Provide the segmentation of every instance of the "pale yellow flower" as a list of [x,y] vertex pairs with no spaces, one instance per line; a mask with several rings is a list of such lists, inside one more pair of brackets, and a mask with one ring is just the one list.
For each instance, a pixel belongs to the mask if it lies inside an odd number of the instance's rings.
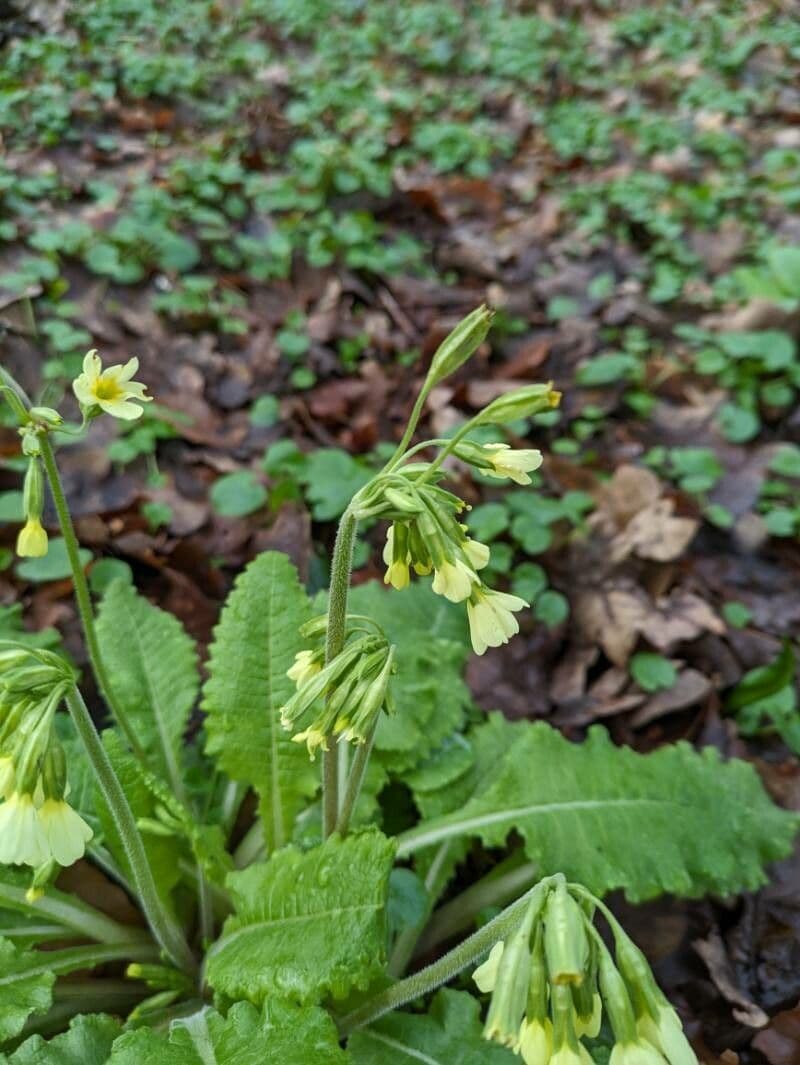
[[506,443],[490,443],[483,446],[484,452],[488,452],[485,457],[491,463],[492,469],[483,470],[488,476],[504,479],[508,478],[521,485],[527,485],[531,483],[531,478],[527,475],[541,466],[543,459],[542,453],[537,449],[526,449],[512,450]]
[[73,392],[83,408],[97,407],[114,417],[126,420],[135,420],[142,415],[143,409],[139,404],[151,401],[152,397],[144,395],[146,385],[131,380],[139,367],[138,358],[132,358],[125,364],[113,365],[103,370],[101,360],[93,349],[84,358],[83,371],[73,383]]
[[0,806],[0,864],[20,864],[37,867],[49,859],[49,849],[33,798],[30,794],[14,792],[8,800]]
[[297,734],[292,737],[292,742],[299,743],[306,743],[307,749],[312,762],[315,758],[317,749],[321,749],[326,752],[328,751],[328,736],[322,731],[312,726]]
[[21,557],[42,557],[46,555],[48,550],[48,534],[37,517],[29,517],[25,524],[19,532],[16,545],[17,554]]
[[484,586],[474,586],[467,607],[472,645],[476,654],[483,655],[488,647],[496,647],[504,644],[519,631],[519,624],[513,613],[529,606],[522,598],[506,593],[499,592]]
[[410,573],[409,569],[410,555],[406,552],[406,558],[395,558],[395,535],[394,526],[390,525],[387,531],[386,542],[383,551],[383,560],[387,567],[383,582],[389,584],[397,590],[404,590],[410,584]]
[[492,947],[487,959],[473,972],[473,979],[480,991],[484,993],[491,993],[494,989],[498,969],[504,950],[504,941],[499,941]]
[[435,593],[443,596],[452,602],[461,602],[470,596],[474,582],[478,579],[474,571],[462,560],[457,559],[453,562],[444,561],[436,567],[432,587]]
[[637,1020],[637,1029],[640,1035],[651,1044],[659,1049],[671,1065],[697,1065],[697,1058],[684,1034],[681,1022],[675,1010],[670,1005],[663,1005],[659,1011],[657,1020],[646,1015]]
[[51,857],[59,864],[66,867],[75,863],[85,852],[86,845],[93,836],[92,830],[79,814],[65,801],[51,798],[45,800],[38,812],[38,819]]
[[518,1049],[521,1056],[526,1065],[549,1065],[552,1052],[552,1022],[546,1017],[544,1020],[524,1020],[521,1027]]
[[577,1049],[573,1049],[567,1044],[562,1045],[549,1059],[549,1065],[593,1065],[593,1059],[582,1043],[578,1043]]
[[485,567],[488,563],[490,559],[490,548],[486,545],[477,541],[468,538],[462,545],[462,549],[475,570],[479,570]]
[[297,653],[293,664],[287,672],[287,676],[295,683],[298,689],[302,686],[315,675],[321,671],[322,664],[315,652],[310,650],[305,650]]
[[666,1060],[657,1049],[641,1037],[634,1042],[618,1043],[613,1046],[608,1065],[667,1065]]
[[576,1033],[579,1037],[586,1036],[590,1038],[596,1038],[600,1030],[602,1019],[602,1000],[600,994],[595,991],[592,1001],[592,1012],[590,1016],[583,1018],[576,1013],[574,1020]]

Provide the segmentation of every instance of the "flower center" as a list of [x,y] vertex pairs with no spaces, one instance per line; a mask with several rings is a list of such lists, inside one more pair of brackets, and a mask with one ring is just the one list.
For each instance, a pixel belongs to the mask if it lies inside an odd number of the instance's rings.
[[123,391],[116,380],[107,378],[100,378],[96,383],[94,390],[94,394],[98,400],[110,401],[122,397]]

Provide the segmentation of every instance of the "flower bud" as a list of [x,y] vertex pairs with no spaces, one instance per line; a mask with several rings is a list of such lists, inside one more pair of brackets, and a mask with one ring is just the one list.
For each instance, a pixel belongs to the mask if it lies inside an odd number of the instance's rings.
[[23,506],[26,519],[40,519],[44,508],[44,478],[39,459],[31,459],[28,464],[23,487]]
[[430,389],[454,372],[470,358],[487,336],[495,313],[482,304],[462,320],[440,345],[433,357],[426,383],[426,389]]
[[32,419],[45,425],[49,428],[57,428],[63,424],[63,417],[54,408],[40,406],[30,408],[29,414]]
[[510,1047],[516,1047],[526,1006],[531,972],[531,946],[530,942],[534,919],[538,916],[539,906],[533,902],[528,908],[516,931],[506,941],[502,955],[498,961],[492,996],[484,1029],[484,1037]]
[[552,389],[552,383],[526,386],[509,392],[496,398],[476,418],[476,424],[486,424],[491,423],[502,424],[529,417],[538,413],[558,407],[562,394]]
[[582,910],[569,893],[564,880],[560,879],[549,896],[545,916],[545,950],[550,980],[557,985],[580,985],[585,977],[589,959],[589,947]]
[[621,1044],[628,1044],[634,1041],[637,1035],[633,1009],[625,982],[616,967],[607,949],[604,947],[599,951],[598,966],[600,988],[616,1041]]

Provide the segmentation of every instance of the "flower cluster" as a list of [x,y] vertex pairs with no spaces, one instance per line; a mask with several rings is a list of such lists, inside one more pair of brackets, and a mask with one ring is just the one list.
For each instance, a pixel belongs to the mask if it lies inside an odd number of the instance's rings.
[[[616,1039],[609,1065],[696,1065],[697,1060],[685,1037],[678,1017],[657,986],[646,960],[605,907],[580,885],[568,885],[562,875],[545,880],[532,892],[527,910],[516,930],[504,941],[498,942],[472,977],[481,991],[492,994],[483,1035],[518,1052],[527,1065],[591,1065],[592,1058],[581,1039],[597,1037],[605,1011]],[[611,954],[593,924],[594,909],[599,906],[608,918],[613,931],[616,959]]]
[[406,466],[403,471],[378,480],[375,494],[365,496],[361,504],[363,513],[391,520],[383,555],[386,566],[385,582],[398,590],[408,586],[412,569],[419,576],[433,574],[432,591],[455,603],[466,602],[473,649],[479,654],[506,641],[520,629],[514,613],[529,605],[520,597],[497,591],[486,585],[479,574],[489,561],[490,553],[488,546],[470,538],[468,527],[458,519],[467,506],[463,500],[426,479],[431,474],[429,465]]
[[3,640],[0,644],[0,798],[4,800],[0,806],[0,863],[25,865],[38,868],[53,862],[63,866],[71,865],[81,857],[92,834],[91,829],[67,802],[66,763],[64,752],[53,727],[55,712],[73,681],[69,668],[59,656],[46,651],[31,651]]
[[[280,710],[281,722],[284,728],[293,732],[293,741],[306,744],[312,759],[319,747],[327,751],[329,737],[360,744],[366,743],[372,734],[381,710],[393,710],[389,682],[394,669],[394,647],[390,646],[383,635],[359,635],[357,629],[340,654],[326,665],[324,649],[299,651],[288,674],[296,686],[296,692]],[[320,634],[325,619],[316,619],[300,630],[307,639],[313,634]]]

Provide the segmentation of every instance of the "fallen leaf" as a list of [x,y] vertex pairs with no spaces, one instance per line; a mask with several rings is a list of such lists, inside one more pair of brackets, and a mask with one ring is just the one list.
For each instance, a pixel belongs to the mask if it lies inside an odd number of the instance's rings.
[[632,727],[639,728],[669,713],[695,705],[711,691],[712,684],[703,673],[693,669],[685,669],[679,675],[675,683],[671,688],[656,693],[633,716],[631,723]]
[[672,561],[682,555],[697,532],[700,522],[694,519],[674,515],[674,500],[664,497],[648,505],[631,519],[625,529],[611,544],[611,557],[614,562],[622,561],[632,553],[643,559],[662,562]]
[[619,666],[625,666],[635,646],[640,632],[647,621],[651,608],[648,598],[642,590],[632,585],[628,587],[616,587],[593,589],[578,595],[574,610],[575,620],[585,638],[590,642],[599,644],[611,662]]
[[705,963],[714,984],[725,999],[733,1006],[732,1013],[738,1022],[752,1028],[762,1028],[769,1023],[769,1016],[739,988],[721,936],[715,929],[704,939],[695,940],[692,946]]

